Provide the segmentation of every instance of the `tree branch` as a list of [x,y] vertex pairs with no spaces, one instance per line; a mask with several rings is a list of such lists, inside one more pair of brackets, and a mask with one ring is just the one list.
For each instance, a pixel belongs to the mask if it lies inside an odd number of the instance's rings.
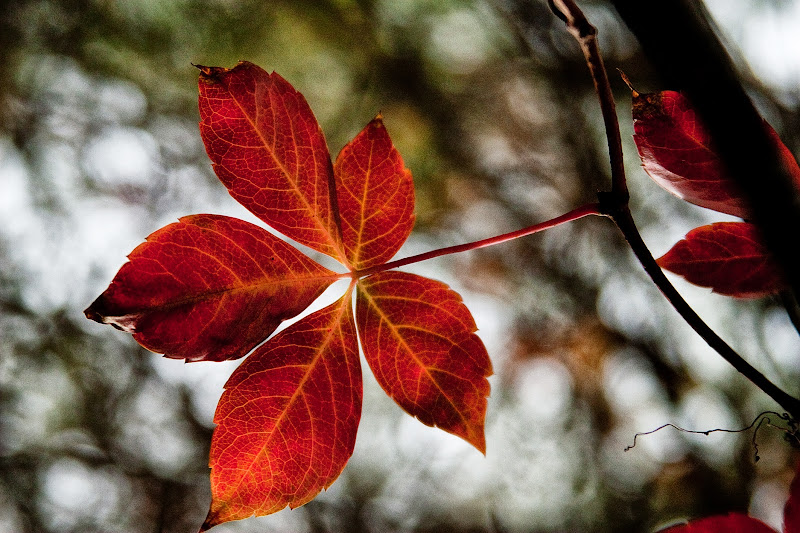
[[707,127],[731,176],[749,202],[754,221],[761,230],[765,243],[782,267],[795,294],[800,294],[800,252],[794,239],[786,238],[800,227],[800,195],[783,165],[763,126],[763,122],[743,88],[728,54],[714,32],[701,4],[693,0],[611,0],[614,6],[639,41],[644,51],[668,88],[684,92]]
[[582,12],[572,0],[548,0],[551,10],[566,23],[568,30],[578,42],[583,53],[598,95],[607,138],[611,165],[612,189],[615,199],[624,203],[628,203],[629,195],[626,181],[620,131],[617,119],[615,102],[606,71],[596,38],[597,31],[595,27],[591,25]]
[[623,154],[613,95],[596,40],[596,31],[588,22],[573,0],[548,0],[556,15],[567,24],[568,29],[580,44],[595,85],[603,114],[608,142],[612,172],[612,191],[599,194],[601,210],[612,218],[628,242],[637,258],[651,279],[682,317],[702,338],[730,364],[790,413],[793,418],[800,419],[800,401],[783,391],[747,362],[708,326],[680,295],[665,276],[642,239],[633,219],[628,204],[629,197],[625,183]]

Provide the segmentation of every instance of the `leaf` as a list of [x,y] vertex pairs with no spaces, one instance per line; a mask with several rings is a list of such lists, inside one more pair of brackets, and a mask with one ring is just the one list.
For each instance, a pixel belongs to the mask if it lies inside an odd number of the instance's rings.
[[387,262],[392,258],[409,236],[414,223],[414,191],[411,173],[406,169],[383,124],[379,114],[341,151],[334,166],[342,225],[343,242],[348,261],[358,270]]
[[725,515],[715,516],[691,521],[687,524],[668,528],[660,533],[775,533],[774,530],[762,522],[756,519],[743,514],[735,513]]
[[750,223],[740,222],[722,222],[696,228],[657,261],[661,267],[680,275],[693,284],[712,288],[713,292],[743,298],[759,297],[779,291],[785,287],[784,279],[778,267],[762,244],[756,227]]
[[462,438],[485,454],[484,419],[490,387],[487,378],[492,373],[490,360],[483,344],[474,333],[477,329],[474,320],[458,295],[441,282],[408,273],[388,271],[361,279],[357,285],[356,308],[357,325],[365,356],[377,380],[383,388],[402,408],[425,424],[438,427]]
[[351,291],[335,303],[300,320],[257,349],[233,374],[226,385],[215,415],[216,428],[213,435],[210,456],[213,501],[202,531],[226,521],[273,513],[287,506],[294,508],[309,501],[338,477],[352,453],[361,412],[362,388],[357,340],[351,307]]
[[[654,181],[666,190],[687,201],[700,206],[748,219],[747,203],[730,177],[705,126],[701,122],[688,99],[680,93],[673,91],[645,94],[634,91],[633,100],[634,137],[644,168]],[[772,127],[765,121],[764,126],[794,182],[800,187],[800,168],[792,154],[782,142]]]
[[153,233],[129,255],[130,261],[123,266],[104,293],[99,296],[84,313],[89,318],[131,333],[143,347],[168,357],[190,361],[235,359],[243,356],[270,335],[283,320],[295,316],[304,309],[336,279],[335,274],[312,261],[291,246],[259,227],[235,218],[216,215],[187,216]]
[[306,503],[336,480],[352,453],[361,412],[362,390],[357,332],[352,305],[352,290],[357,285],[358,328],[365,354],[381,385],[404,409],[424,422],[458,435],[485,453],[484,421],[492,367],[473,320],[459,295],[442,283],[415,275],[386,271],[387,263],[407,240],[414,223],[414,193],[412,177],[378,115],[341,152],[333,165],[321,130],[303,96],[276,74],[244,61],[232,69],[200,66],[200,131],[217,174],[232,196],[267,224],[300,243],[333,257],[350,269],[351,287],[339,301],[302,319],[268,339],[282,321],[300,313],[335,280],[348,276],[331,272],[264,229],[238,219],[216,215],[193,215],[152,233],[129,257],[105,292],[86,311],[87,317],[130,332],[144,348],[189,361],[234,359],[250,354],[229,379],[217,408],[210,455],[212,503],[201,532],[227,521],[267,514]]
[[267,224],[296,241],[345,262],[331,200],[333,181],[332,165],[323,133],[304,97],[276,73],[268,74],[253,63],[241,62],[232,69],[216,67],[201,67],[199,83],[200,132],[217,175],[233,197]]
[[764,120],[764,124],[768,136],[775,146],[784,166],[784,168],[789,175],[796,188],[800,188],[800,165],[789,148],[783,143],[775,130]]

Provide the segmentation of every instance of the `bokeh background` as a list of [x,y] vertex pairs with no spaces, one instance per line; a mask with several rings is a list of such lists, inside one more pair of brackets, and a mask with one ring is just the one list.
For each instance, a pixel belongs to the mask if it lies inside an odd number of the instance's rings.
[[[608,162],[598,107],[579,48],[542,0],[270,0],[126,0],[19,0],[3,5],[0,24],[0,532],[192,532],[203,522],[209,501],[207,457],[215,404],[236,362],[185,364],[146,352],[126,334],[86,320],[81,312],[106,287],[128,253],[151,232],[185,214],[207,212],[256,219],[232,200],[212,172],[197,130],[195,63],[230,67],[243,58],[280,73],[305,95],[321,123],[333,155],[379,111],[414,177],[417,191],[417,226],[401,256],[491,236],[548,219],[592,200],[608,184]],[[651,531],[682,519],[735,510],[753,514],[778,528],[796,456],[781,431],[763,425],[757,436],[760,461],[755,463],[752,433],[691,435],[667,429],[642,439],[626,453],[635,433],[670,422],[698,430],[745,427],[762,411],[778,407],[729,367],[684,324],[647,279],[610,221],[595,217],[503,245],[415,265],[405,269],[442,280],[461,292],[475,317],[495,368],[486,423],[487,455],[404,414],[381,391],[365,367],[364,413],[354,455],[337,482],[314,501],[296,510],[219,526],[214,532],[460,532]],[[706,2],[756,104],[794,153],[800,155],[800,2],[789,0],[717,0]],[[800,394],[800,341],[779,300],[737,301],[674,280],[683,294],[720,335],[791,394]],[[653,184],[641,169],[631,137],[630,92],[614,74],[635,218],[655,255],[661,254],[693,227],[726,217],[679,201]],[[597,28],[609,70],[623,69],[641,93],[664,89],[615,12],[605,2],[579,2]]]

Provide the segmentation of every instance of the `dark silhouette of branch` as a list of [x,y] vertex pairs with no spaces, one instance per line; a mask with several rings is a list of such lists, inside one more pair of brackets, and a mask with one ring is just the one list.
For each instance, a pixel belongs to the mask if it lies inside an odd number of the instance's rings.
[[569,31],[579,43],[591,74],[595,89],[598,95],[607,138],[610,157],[613,196],[617,201],[627,204],[629,197],[625,174],[621,137],[617,118],[615,102],[604,64],[596,38],[597,30],[588,21],[572,0],[549,0],[550,5],[555,14],[565,22]]
[[[630,212],[624,172],[622,149],[613,96],[596,39],[596,32],[573,0],[549,0],[549,4],[557,16],[567,24],[568,29],[580,44],[593,78],[604,117],[612,171],[612,191],[598,194],[602,212],[612,218],[628,242],[637,258],[651,279],[687,323],[716,351],[730,364],[780,405],[796,419],[800,418],[800,401],[782,390],[746,361],[709,327],[689,305],[668,280],[643,241]],[[759,122],[758,131],[762,130]]]
[[800,286],[800,252],[794,240],[786,238],[800,227],[800,194],[780,161],[774,145],[768,139],[762,120],[744,90],[729,55],[714,32],[701,3],[688,0],[653,0],[646,2],[634,0],[611,0],[617,11],[639,41],[642,48],[667,88],[684,92],[708,128],[731,175],[750,204],[753,220],[761,230],[766,244],[783,269],[796,295]]

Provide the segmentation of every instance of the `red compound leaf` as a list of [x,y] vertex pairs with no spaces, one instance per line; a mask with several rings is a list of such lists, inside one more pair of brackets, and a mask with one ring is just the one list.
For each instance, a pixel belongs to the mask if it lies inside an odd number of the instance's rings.
[[[106,291],[86,310],[87,317],[132,333],[142,347],[188,361],[236,359],[253,352],[231,376],[217,408],[210,456],[212,502],[201,532],[226,521],[267,514],[306,503],[335,481],[352,453],[361,411],[362,387],[351,289],[337,302],[298,321],[265,342],[282,321],[300,313],[335,280],[346,276],[326,269],[262,228],[235,218],[216,215],[194,215],[156,231],[131,254]],[[200,67],[200,130],[215,171],[232,196],[267,224],[294,240],[337,259],[349,269],[352,280],[380,270],[407,240],[414,224],[414,192],[412,179],[378,115],[343,149],[333,165],[322,133],[304,97],[277,74],[270,74],[246,61],[233,68]],[[491,365],[472,318],[459,295],[440,282],[409,274],[383,271],[358,282],[358,327],[367,359],[384,389],[406,410],[426,424],[443,428],[485,452],[484,423]]]

